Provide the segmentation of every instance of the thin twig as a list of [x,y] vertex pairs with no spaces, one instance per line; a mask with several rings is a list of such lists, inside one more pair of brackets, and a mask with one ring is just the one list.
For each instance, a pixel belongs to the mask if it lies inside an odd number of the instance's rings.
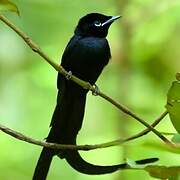
[[[128,141],[130,141],[138,138],[147,134],[147,133],[151,131],[148,129],[146,129],[142,131],[139,133],[127,138],[120,138],[116,140],[110,142],[98,144],[92,145],[68,145],[52,143],[49,143],[31,138],[19,132],[13,130],[5,126],[0,124],[0,130],[13,137],[22,141],[24,141],[33,144],[45,147],[56,149],[66,149],[81,150],[86,151],[93,150],[97,149],[110,147],[122,144]],[[165,112],[153,122],[151,126],[155,127],[167,114],[167,112]]]
[[[134,140],[135,139],[145,135],[149,133],[151,130],[147,128],[147,129],[144,130],[139,133],[137,133],[137,134],[130,137],[125,140],[127,141]],[[160,121],[169,113],[166,111],[162,113],[151,125],[153,127],[154,127],[160,123]]]
[[[29,37],[22,31],[18,28],[4,16],[2,15],[0,15],[0,19],[8,26],[16,32],[29,46],[33,51],[37,53],[53,67],[54,67],[54,69],[64,75],[68,75],[68,72],[61,66],[60,66],[52,61],[40,48],[35,42],[34,43],[30,37]],[[141,118],[139,117],[128,109],[128,108],[123,105],[122,105],[106,95],[104,93],[100,92],[99,91],[98,95],[105,99],[109,102],[114,105],[120,110],[132,117],[141,123],[153,132],[162,140],[166,143],[172,145],[174,144],[170,141],[159,132]],[[85,89],[87,89],[93,92],[96,92],[96,89],[91,85],[89,83],[82,80],[72,75],[71,80],[83,87]]]
[[118,103],[115,101],[110,97],[109,97],[103,93],[100,92],[100,96],[107,100],[107,101],[111,103],[116,107],[125,113],[129,115],[138,121],[145,126],[150,130],[155,133],[158,137],[166,143],[168,143],[168,144],[173,146],[174,144],[170,141],[158,131],[155,129],[145,121],[141,118],[131,111],[126,107],[125,106],[120,104],[121,103]]
[[92,148],[94,146],[84,145],[80,146],[70,145],[59,144],[53,143],[49,143],[31,138],[19,132],[13,130],[5,126],[0,124],[0,130],[13,137],[22,141],[23,141],[33,144],[46,147],[56,149],[73,149],[84,150],[88,150]]
[[[147,134],[152,131],[148,128],[146,128],[146,129],[138,133],[127,138],[120,138],[116,140],[105,143],[95,145],[93,146],[98,148],[100,145],[100,148],[104,148],[118,145],[122,144],[129,141],[134,140]],[[153,127],[154,127],[159,124],[159,122],[169,113],[166,111],[162,113],[151,125]],[[177,145],[172,145],[175,146]]]

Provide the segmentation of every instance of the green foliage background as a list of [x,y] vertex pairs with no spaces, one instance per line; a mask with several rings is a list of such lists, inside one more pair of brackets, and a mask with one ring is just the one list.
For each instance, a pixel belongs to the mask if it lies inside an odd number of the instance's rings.
[[[77,0],[72,1],[68,0],[41,0],[37,1],[33,0],[13,0],[20,10],[21,18],[8,13],[7,15],[11,20],[31,37],[34,41],[38,43],[45,52],[57,62],[59,62],[64,49],[69,39],[72,35],[78,19],[85,14],[92,12],[98,12],[111,15],[116,15],[120,14],[124,16],[111,27],[108,38],[111,46],[112,56],[111,61],[102,74],[97,83],[102,91],[117,100],[125,104],[150,123],[162,112],[165,110],[166,99],[166,95],[171,83],[175,78],[175,73],[179,71],[180,67],[180,55],[179,51],[180,43],[180,2],[177,0],[164,0],[160,1],[150,0],[131,0],[127,1],[109,0],[93,0],[89,1]],[[17,35],[2,23],[0,23],[0,121],[1,123],[37,139],[44,139],[48,133],[50,120],[56,103],[56,77],[57,73],[37,55],[31,51]],[[79,134],[78,140],[79,144],[94,144],[109,141],[121,137],[126,137],[142,130],[144,127],[133,119],[128,118],[102,99],[98,97],[93,97],[89,92],[83,127]],[[81,153],[84,158],[90,162],[98,164],[113,164],[121,162],[126,158],[133,159],[138,159],[150,157],[159,157],[160,160],[158,164],[170,166],[180,164],[180,159],[179,154],[166,151],[163,149],[157,149],[155,145],[162,143],[156,136],[151,133],[149,135],[128,143],[123,146],[119,146],[111,148]],[[19,179],[27,180],[31,179],[34,168],[41,149],[40,147],[15,140],[3,133],[0,133],[0,179],[4,180]],[[126,180],[142,179],[149,180],[153,178],[143,171],[124,171],[108,175],[96,176],[83,175],[73,170],[66,162],[55,157],[52,164],[48,179],[51,180],[61,179],[88,180],[116,180],[121,179]],[[167,116],[158,127],[158,130],[168,132],[176,132]]]

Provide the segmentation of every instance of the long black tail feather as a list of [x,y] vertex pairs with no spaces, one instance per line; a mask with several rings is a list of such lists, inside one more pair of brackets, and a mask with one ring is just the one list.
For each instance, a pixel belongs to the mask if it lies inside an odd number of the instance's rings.
[[[66,90],[62,95],[58,94],[57,106],[56,107],[52,119],[50,132],[47,138],[47,142],[52,142],[62,144],[72,144],[76,145],[76,138],[79,131],[82,125],[83,118],[86,99],[86,93],[77,94],[79,91],[70,91]],[[92,164],[85,161],[80,155],[78,151],[74,150],[59,150],[59,151],[52,149],[44,147],[41,153],[36,167],[33,176],[33,180],[45,180],[47,176],[53,156],[58,154],[61,158],[65,158],[69,165],[76,170],[81,173],[93,175],[97,175],[111,173],[121,169],[127,168],[129,166],[127,163],[108,166],[101,166]],[[152,158],[148,159],[135,161],[138,164],[144,164],[154,162],[158,160],[157,158]],[[77,92],[75,95],[74,92]]]
[[[68,162],[70,166],[79,172],[84,174],[95,175],[105,174],[112,173],[119,170],[124,169],[129,167],[130,166],[126,163],[118,164],[117,165],[103,166],[96,165],[86,162],[80,155],[78,151],[72,150],[66,152],[65,157],[66,161]],[[149,159],[144,159],[135,161],[135,163],[140,165],[141,164],[145,164],[152,163],[158,161],[158,158],[147,158]]]
[[50,166],[54,153],[52,150],[53,149],[43,148],[42,152],[41,153],[35,169],[33,177],[33,180],[45,180],[47,176]]

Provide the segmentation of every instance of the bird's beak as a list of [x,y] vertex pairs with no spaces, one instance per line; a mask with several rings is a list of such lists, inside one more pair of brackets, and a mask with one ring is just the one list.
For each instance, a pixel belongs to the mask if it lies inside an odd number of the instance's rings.
[[101,26],[103,26],[107,24],[110,24],[116,20],[122,17],[123,16],[112,16],[112,17],[103,23],[102,24]]

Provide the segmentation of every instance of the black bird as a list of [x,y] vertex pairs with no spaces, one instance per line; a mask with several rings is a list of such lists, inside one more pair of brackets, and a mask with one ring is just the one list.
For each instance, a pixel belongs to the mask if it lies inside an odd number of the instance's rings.
[[[120,18],[120,16],[108,16],[97,13],[92,13],[85,16],[80,19],[72,37],[67,46],[62,57],[61,65],[68,71],[82,80],[87,81],[93,85],[96,81],[101,73],[103,69],[108,63],[111,56],[109,45],[106,39],[110,25],[116,20]],[[60,74],[58,74],[57,85],[58,91],[57,100],[57,104],[50,124],[51,128],[50,132],[46,140],[50,142],[62,144],[72,144],[76,145],[76,140],[78,133],[81,128],[83,120],[85,106],[86,100],[86,95],[88,91],[84,89],[72,81]],[[42,151],[36,167],[34,173],[33,180],[45,180],[52,160],[53,156],[58,154],[62,158],[66,159],[70,166],[76,170],[82,173],[89,174],[101,174],[110,173],[123,168],[127,166],[127,164],[121,164],[109,166],[100,166],[91,164],[82,159],[80,155],[77,150],[55,150],[48,148],[44,147]],[[140,160],[136,163],[147,163],[152,162],[157,160],[156,158],[152,158],[147,160]]]

